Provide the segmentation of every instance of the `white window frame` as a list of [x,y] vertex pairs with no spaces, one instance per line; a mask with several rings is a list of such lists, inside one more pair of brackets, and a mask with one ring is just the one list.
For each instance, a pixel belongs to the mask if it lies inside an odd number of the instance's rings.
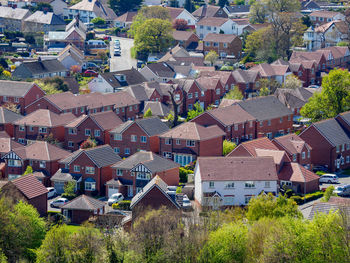
[[91,136],[91,129],[85,129],[85,134],[84,132],[85,136]]
[[85,174],[95,174],[95,167],[89,166],[85,166]]
[[101,131],[99,130],[94,130],[94,136],[96,137],[100,137],[101,135]]

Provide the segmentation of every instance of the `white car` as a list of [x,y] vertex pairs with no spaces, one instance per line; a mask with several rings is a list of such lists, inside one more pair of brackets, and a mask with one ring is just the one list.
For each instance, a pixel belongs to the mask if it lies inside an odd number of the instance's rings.
[[108,205],[111,206],[112,206],[112,204],[122,201],[124,198],[124,197],[121,193],[118,193],[111,195],[109,199],[108,200]]
[[333,193],[337,194],[339,196],[350,196],[350,185],[341,185],[343,186],[338,186],[334,189]]
[[55,208],[59,208],[61,207],[67,203],[68,203],[68,199],[64,198],[60,198],[56,200],[55,200],[50,203],[50,207]]
[[187,195],[184,195],[183,198],[183,205],[182,205],[184,210],[190,210],[192,207],[192,205]]
[[337,175],[333,174],[324,174],[320,176],[319,182],[322,183],[339,183],[339,179],[338,179]]
[[48,198],[51,198],[56,196],[57,194],[56,190],[54,189],[56,188],[51,187],[47,187],[48,193]]

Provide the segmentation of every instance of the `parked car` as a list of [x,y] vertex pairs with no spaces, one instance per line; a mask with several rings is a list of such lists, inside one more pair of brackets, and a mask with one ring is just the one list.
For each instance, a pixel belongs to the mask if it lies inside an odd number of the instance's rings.
[[192,209],[192,205],[187,195],[184,195],[183,198],[183,209],[186,210],[190,210]]
[[333,174],[324,174],[320,176],[319,182],[322,183],[339,183],[339,177],[338,179],[337,175]]
[[49,187],[47,188],[48,192],[48,198],[51,198],[56,196],[57,194],[56,189],[53,187]]
[[315,165],[317,166],[313,166],[313,172],[321,171],[326,172],[328,171],[327,167],[323,166],[318,165],[320,166]]
[[129,214],[131,213],[127,213],[121,210],[114,210],[107,212],[107,214],[111,214],[125,216],[131,215]]
[[121,52],[120,49],[115,49],[114,52],[114,56],[121,56]]
[[97,77],[98,75],[98,73],[96,71],[92,70],[87,70],[82,74],[86,77]]
[[111,196],[108,200],[108,205],[111,206],[113,205],[111,204],[117,203],[123,200],[124,198],[124,197],[121,193],[117,193],[112,195]]
[[337,186],[333,192],[334,193],[338,195],[339,196],[350,196],[350,185],[345,185],[341,186]]
[[67,203],[68,203],[68,199],[64,198],[60,198],[56,200],[55,200],[50,203],[50,207],[55,208],[59,208],[61,207]]
[[112,40],[111,37],[112,36],[104,36],[104,38],[102,39],[110,41]]

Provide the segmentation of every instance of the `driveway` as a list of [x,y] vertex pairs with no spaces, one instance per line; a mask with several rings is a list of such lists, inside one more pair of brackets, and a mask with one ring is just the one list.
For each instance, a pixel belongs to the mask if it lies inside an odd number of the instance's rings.
[[320,184],[320,189],[330,187],[328,186],[333,186],[335,187],[339,185],[341,185],[350,184],[350,175],[342,174],[337,174],[339,178],[339,184],[328,184],[326,183]]
[[50,207],[50,203],[55,200],[59,199],[61,196],[56,196],[56,197],[49,199],[48,200],[48,204],[47,208],[48,206],[48,211],[60,212],[62,210],[59,208],[54,208]]
[[[110,46],[110,52],[111,56],[110,61],[110,72],[117,71],[131,69],[132,67],[136,68],[137,66],[137,60],[132,58],[131,57],[131,53],[130,49],[132,48],[134,44],[134,40],[132,39],[112,36],[112,40]],[[121,51],[121,56],[114,56],[114,41],[115,39],[119,39],[120,43]]]

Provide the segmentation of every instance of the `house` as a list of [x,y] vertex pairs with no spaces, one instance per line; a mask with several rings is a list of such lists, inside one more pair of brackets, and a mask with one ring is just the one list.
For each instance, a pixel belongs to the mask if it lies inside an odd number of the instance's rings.
[[47,195],[48,191],[40,181],[33,175],[25,175],[27,176],[22,176],[18,178],[8,182],[1,187],[0,196],[4,196],[9,198],[15,202],[21,201],[21,200],[26,202],[36,208],[40,216],[47,216],[48,206],[47,208],[48,199]]
[[109,24],[113,23],[113,21],[117,19],[117,16],[112,9],[108,7],[107,3],[105,1],[95,0],[84,0],[76,4],[65,9],[64,15],[65,19],[72,19],[76,16],[78,15],[80,19],[83,23],[91,23],[91,20],[97,17],[99,17],[103,19]]
[[[73,25],[69,24],[66,27],[65,31],[50,31],[44,35],[44,48],[49,50],[52,49],[60,49],[64,48],[68,45],[73,45],[77,47],[81,50],[84,50],[85,46],[86,34],[86,28],[84,24],[80,21],[77,19]],[[73,20],[71,23],[74,22]]]
[[94,93],[86,94],[74,95],[70,92],[59,93],[45,96],[35,101],[26,107],[26,113],[28,114],[39,109],[47,109],[58,114],[63,113],[71,112],[78,117],[84,114],[91,114],[106,111],[113,111],[124,121],[137,118],[139,111],[139,106],[140,102],[126,92],[120,90],[120,92],[109,94]]
[[[11,138],[9,137],[0,137],[0,155],[1,161],[3,161],[2,159],[4,155],[5,155],[14,149],[21,148],[23,149],[24,147],[23,145],[17,142]],[[2,178],[3,177],[6,175],[2,174]]]
[[313,94],[312,92],[305,88],[301,87],[300,88],[292,89],[280,88],[276,89],[275,93],[274,94],[279,100],[282,103],[287,107],[293,112],[294,116],[300,116],[300,112],[301,108],[305,105]]
[[332,69],[338,67],[348,68],[348,63],[350,59],[350,52],[348,47],[346,46],[329,46],[331,47],[326,47],[322,49],[316,50],[316,52],[320,52],[323,53],[326,59],[326,65],[327,69]]
[[341,115],[336,118],[333,118],[313,123],[302,132],[299,136],[312,148],[311,153],[311,163],[314,165],[322,165],[327,167],[329,171],[333,172],[342,169],[346,169],[350,167],[350,141],[349,132],[339,119],[347,120],[349,113],[346,114]]
[[141,69],[139,71],[144,77],[147,81],[154,81],[161,82],[165,83],[170,81],[171,80],[175,79],[176,75],[176,73],[174,69],[167,63],[163,62],[161,63],[151,63],[147,64]]
[[245,98],[249,98],[253,97],[257,95],[260,89],[260,83],[259,81],[262,77],[260,72],[258,71],[254,71],[238,69],[232,72],[232,75],[234,80],[231,84],[231,89],[235,88],[235,86],[239,89],[244,97]]
[[39,57],[38,61],[24,62],[13,71],[12,75],[15,77],[23,79],[33,78],[38,79],[42,79],[42,78],[58,76],[64,77],[68,75],[69,71],[58,59],[53,59],[43,60]]
[[43,139],[50,136],[59,142],[63,142],[65,138],[64,126],[68,123],[72,121],[76,118],[72,113],[57,114],[46,109],[40,109],[36,111],[29,114],[18,120],[13,123],[14,127],[14,137],[19,143],[23,144],[27,144],[28,141],[34,141],[39,138]]
[[273,158],[269,157],[257,157],[253,158],[249,157],[199,157],[197,161],[194,173],[195,191],[195,201],[202,207],[209,207],[216,209],[222,206],[232,206],[247,205],[252,197],[259,195],[261,192],[277,194],[278,188],[278,179]]
[[315,50],[326,47],[332,46],[336,46],[338,42],[345,41],[349,41],[349,26],[345,21],[337,20],[335,21],[331,21],[316,27],[311,26],[304,34],[304,41],[308,50]]
[[198,77],[208,77],[219,78],[225,90],[225,93],[232,89],[234,89],[235,84],[235,80],[233,76],[232,72],[226,71],[207,71],[201,70]]
[[305,14],[309,14],[313,12],[313,11],[317,11],[321,10],[321,9],[320,5],[316,2],[312,0],[306,0],[301,2],[301,13]]
[[[196,53],[192,52],[188,52],[185,48],[178,44],[174,47],[174,48],[170,49],[165,55],[158,60],[158,63],[163,62],[167,63],[168,65],[172,66],[176,73],[179,74],[178,69],[182,66],[194,65],[197,66],[204,66],[204,58],[203,54]],[[184,32],[190,32],[188,31],[181,31]],[[194,67],[190,67],[191,70]],[[177,75],[176,78],[180,77]]]
[[320,11],[315,11],[310,14],[309,16],[312,23],[317,26],[328,23],[329,22],[336,21],[338,20],[345,21],[345,17],[342,13],[338,12],[322,10],[318,10]]
[[69,223],[76,224],[81,224],[86,221],[90,218],[99,215],[103,215],[105,211],[104,209],[105,203],[89,196],[85,195],[80,195],[61,207],[61,213],[65,216]]
[[204,54],[208,54],[210,51],[214,51],[222,58],[239,58],[241,57],[242,47],[242,42],[240,38],[238,36],[234,35],[229,35],[213,33],[209,33],[203,38],[204,44]]
[[[307,87],[310,85],[321,84],[322,79],[321,76],[321,71],[326,70],[326,60],[324,54],[318,52],[313,52],[310,54],[308,54],[312,52],[303,52],[297,53],[293,52],[289,62],[290,64],[290,68],[293,72],[293,74],[298,76],[298,78],[303,82],[303,87]],[[315,53],[320,53],[316,55]]]
[[189,28],[194,29],[196,24],[198,20],[193,15],[185,9],[184,8],[166,7],[166,8],[169,12],[170,17],[172,22],[175,23],[176,21],[177,20],[182,19],[186,21]]
[[23,29],[23,21],[32,14],[30,12],[28,9],[17,8],[13,7],[0,6],[0,24],[3,30],[14,31],[22,31]]
[[86,149],[80,149],[68,155],[63,159],[60,160],[60,165],[62,176],[68,176],[67,173],[76,178],[79,183],[78,188],[88,195],[97,195],[101,196],[105,194],[105,185],[113,176],[111,166],[122,159],[115,153],[109,144]]
[[162,207],[166,207],[167,209],[174,210],[179,210],[181,205],[177,202],[175,194],[168,191],[168,186],[159,176],[155,176],[143,189],[143,190],[139,192],[132,198],[130,207],[132,210],[132,216],[133,222],[141,214],[148,209],[158,209]]
[[89,90],[92,92],[96,92],[107,93],[116,92],[122,90],[124,87],[132,85],[140,84],[148,80],[138,71],[134,68],[131,69],[113,72],[100,73],[97,78],[95,78],[88,83]]
[[64,193],[64,189],[65,185],[69,182],[74,182],[75,184],[75,190],[78,190],[78,185],[80,188],[80,184],[82,180],[82,178],[81,174],[74,174],[76,173],[71,174],[64,169],[59,168],[57,171],[50,179],[51,180],[51,184],[54,188],[56,190],[57,194],[61,194]]
[[115,22],[115,26],[122,29],[126,28],[129,29],[133,21],[133,19],[137,14],[137,12],[134,12],[130,11],[132,12],[127,12],[122,15],[117,17],[114,22]]
[[240,107],[240,106],[236,104],[222,108],[219,108],[208,111],[205,112],[191,120],[191,121],[206,127],[213,125],[216,125],[222,129],[225,133],[225,140],[231,140],[237,143],[237,144],[248,139],[255,139],[256,130],[256,118],[251,115]]
[[228,5],[223,8],[224,12],[228,15],[229,18],[238,18],[247,17],[250,13],[250,5]]
[[210,17],[216,17],[227,18],[228,16],[224,10],[221,7],[212,5],[203,5],[192,13],[192,14],[195,18],[200,19]]
[[56,31],[65,30],[66,24],[63,19],[59,16],[51,12],[41,11],[37,11],[25,19],[24,18],[23,27],[23,31],[26,32],[42,32],[46,33],[50,31]]
[[158,176],[167,184],[177,186],[179,183],[179,164],[175,163],[152,152],[148,151],[140,151],[113,165],[113,179],[106,183],[106,196],[110,196],[115,193],[122,193],[124,197],[132,197],[143,190],[150,180],[156,176]]
[[4,131],[12,137],[14,136],[14,127],[13,123],[18,120],[22,118],[23,117],[19,114],[8,109],[4,107],[0,107],[0,131]]
[[160,118],[164,118],[168,116],[170,113],[171,112],[170,107],[161,102],[157,101],[146,101],[145,104],[143,112],[144,115],[146,113],[148,109],[150,109],[152,113],[152,116],[156,116]]
[[[204,90],[207,100],[208,104],[204,105],[205,107],[211,104],[218,105],[220,104],[220,101],[226,92],[220,79],[221,78],[207,77],[200,77],[196,79],[196,81],[201,88],[201,90]],[[189,105],[187,101],[188,110],[192,110],[194,107],[194,103]]]
[[35,7],[40,3],[45,3],[50,4],[51,8],[52,6],[53,13],[59,16],[63,16],[64,10],[66,7],[67,9],[67,4],[65,1],[61,0],[30,0],[30,5],[34,7]]
[[59,53],[57,58],[67,70],[71,70],[73,65],[74,66],[78,66],[80,69],[81,72],[85,61],[85,56],[83,52],[75,46],[70,44],[69,44]]
[[194,32],[190,31],[184,31],[174,30],[172,33],[174,41],[175,41],[174,45],[179,45],[186,49],[190,50],[194,50],[198,46],[199,38]]
[[127,157],[134,154],[140,150],[151,151],[158,153],[159,151],[159,142],[158,135],[169,130],[169,127],[157,117],[153,117],[149,118],[143,119],[138,119],[134,121],[128,121],[121,124],[117,126],[109,132],[109,143],[116,153],[123,157]]
[[103,112],[87,115],[82,115],[68,123],[64,127],[64,147],[69,150],[77,151],[82,143],[89,138],[93,138],[97,143],[99,145],[104,144],[108,144],[110,141],[109,131],[115,127],[123,123],[121,119],[112,111]]
[[79,94],[79,90],[80,86],[78,82],[74,76],[68,76],[63,79],[65,84],[67,85],[68,89],[68,91],[74,94]]
[[208,127],[205,127],[193,122],[186,122],[166,132],[159,135],[160,143],[159,151],[161,156],[163,156],[174,161],[182,166],[192,163],[199,156],[222,156],[222,145],[225,134],[216,124]]
[[25,111],[25,107],[44,96],[45,96],[45,93],[35,82],[16,81],[0,80],[0,105],[14,104],[22,115]]
[[35,141],[35,142],[22,148],[16,148],[7,153],[3,158],[6,164],[5,176],[10,180],[16,179],[21,176],[25,171],[28,165],[32,167],[34,171],[39,171],[44,173],[47,178],[43,181],[44,185],[48,186],[50,185],[49,178],[59,169],[59,165],[58,161],[64,158],[70,154],[70,153],[58,147],[44,141]]
[[249,71],[255,71],[259,72],[261,77],[263,78],[276,80],[279,84],[283,84],[286,79],[287,76],[292,74],[292,73],[288,65],[275,64],[261,63],[249,69]]
[[204,39],[206,35],[210,33],[221,34],[234,34],[233,23],[234,23],[231,19],[219,17],[208,17],[201,19],[196,25],[196,33],[199,37],[200,39]]
[[245,100],[237,103],[240,106],[247,112],[251,115],[256,118],[257,122],[256,127],[256,138],[265,136],[271,139],[291,132],[293,123],[293,115],[292,111],[285,106],[274,96],[266,96],[264,97],[259,97]]
[[280,151],[281,150],[285,151],[292,162],[294,162],[298,163],[302,165],[306,168],[310,170],[311,168],[311,151],[312,149],[305,141],[295,134],[290,134],[275,138],[272,141],[277,147]]

